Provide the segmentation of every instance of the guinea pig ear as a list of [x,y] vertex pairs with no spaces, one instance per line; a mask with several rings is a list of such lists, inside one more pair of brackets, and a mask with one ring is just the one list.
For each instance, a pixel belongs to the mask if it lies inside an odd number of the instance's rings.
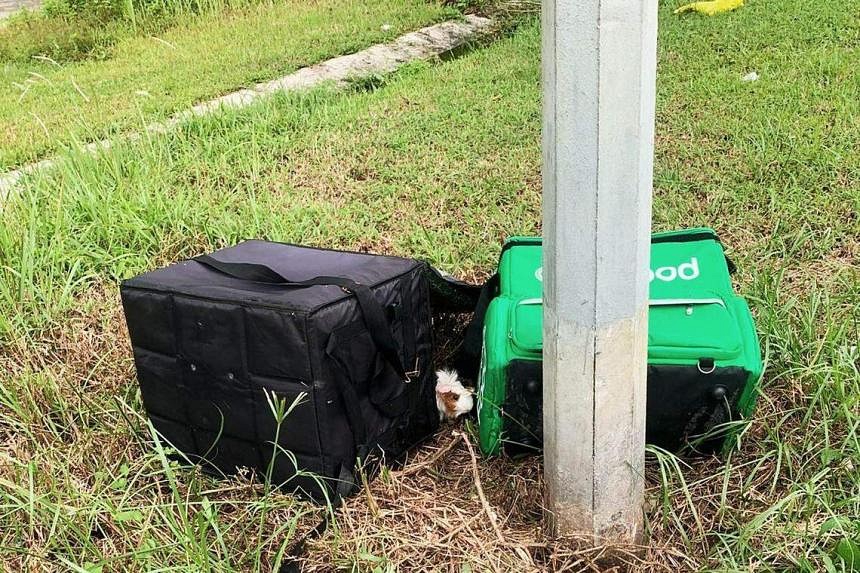
[[453,392],[453,388],[449,385],[447,384],[441,383],[436,385],[435,391],[440,394],[451,393]]

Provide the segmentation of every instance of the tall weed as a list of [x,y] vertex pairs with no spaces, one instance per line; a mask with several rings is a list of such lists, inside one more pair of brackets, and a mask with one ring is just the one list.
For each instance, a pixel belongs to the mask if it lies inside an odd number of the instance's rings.
[[47,0],[40,11],[33,12],[23,11],[11,18],[4,27],[0,27],[0,62],[27,62],[36,57],[44,57],[59,62],[109,58],[113,47],[120,39],[136,35],[153,34],[201,14],[221,12],[249,5],[259,0]]

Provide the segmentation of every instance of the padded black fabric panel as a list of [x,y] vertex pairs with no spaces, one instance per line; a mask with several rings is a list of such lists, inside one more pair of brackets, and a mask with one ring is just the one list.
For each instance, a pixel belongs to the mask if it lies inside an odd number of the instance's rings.
[[263,308],[246,308],[246,345],[249,368],[250,372],[256,375],[305,381],[311,378],[310,358],[306,353],[284,352],[280,349],[287,348],[298,349],[304,347],[306,338],[304,317],[296,314]]
[[173,318],[172,297],[145,292],[130,290],[124,290],[122,297],[127,320],[137,325],[146,326],[129,331],[133,347],[172,356],[176,354],[176,329]]
[[175,295],[173,306],[177,324],[179,338],[178,351],[190,367],[190,371],[198,377],[205,375],[225,376],[243,365],[244,327],[244,309],[239,306]]
[[165,446],[179,451],[193,463],[200,463],[200,451],[197,445],[193,431],[184,423],[176,420],[162,417],[150,411],[148,415],[155,429],[158,433]]
[[269,408],[265,393],[274,393],[291,409],[286,419],[286,424],[282,425],[278,443],[285,449],[297,453],[317,456],[321,448],[318,429],[317,412],[315,405],[318,399],[317,390],[313,385],[284,380],[251,376],[251,380],[255,397],[253,402],[257,409],[255,420],[255,441],[262,443],[274,442],[278,428],[275,417]]
[[741,367],[728,367],[716,368],[711,374],[702,374],[696,366],[648,365],[646,435],[649,442],[673,451],[687,446],[704,453],[714,451],[720,448],[724,439],[717,435],[701,443],[699,438],[720,424],[732,420],[738,420],[737,403],[749,373]]
[[142,348],[135,348],[134,352],[142,398],[147,411],[175,421],[185,421],[187,417],[186,405],[187,395],[181,382],[182,374],[179,358],[151,352]]

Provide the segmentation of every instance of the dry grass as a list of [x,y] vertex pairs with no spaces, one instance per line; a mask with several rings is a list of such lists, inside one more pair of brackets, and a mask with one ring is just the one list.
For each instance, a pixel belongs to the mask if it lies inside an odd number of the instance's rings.
[[336,511],[336,526],[311,543],[304,563],[307,571],[354,570],[415,571],[616,571],[646,568],[657,571],[673,571],[679,566],[692,567],[679,551],[657,547],[644,548],[592,547],[577,538],[551,538],[544,519],[542,466],[539,458],[476,460],[469,435],[448,425],[431,443],[420,449],[402,470],[383,472],[381,476]]

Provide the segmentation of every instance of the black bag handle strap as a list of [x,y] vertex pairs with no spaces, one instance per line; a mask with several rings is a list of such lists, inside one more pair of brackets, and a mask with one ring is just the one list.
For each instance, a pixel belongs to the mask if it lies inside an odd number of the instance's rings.
[[301,288],[334,285],[355,296],[369,332],[378,350],[402,380],[408,381],[408,376],[401,360],[399,351],[383,308],[368,286],[344,277],[320,276],[301,281],[291,281],[273,269],[265,265],[254,263],[227,262],[216,259],[208,255],[200,255],[193,260],[221,273],[242,280],[290,288]]
[[329,340],[326,350],[326,354],[335,361],[345,376],[335,376],[335,384],[342,400],[348,423],[353,435],[353,439],[356,450],[356,456],[363,459],[366,454],[367,440],[367,430],[360,406],[359,396],[349,375],[349,370],[339,357],[333,347],[337,343],[334,334]]
[[457,368],[466,378],[477,380],[479,372],[478,372],[482,354],[484,322],[487,310],[492,299],[498,294],[499,286],[499,275],[495,272],[482,287],[474,312],[474,316],[466,328],[462,348],[457,359]]

